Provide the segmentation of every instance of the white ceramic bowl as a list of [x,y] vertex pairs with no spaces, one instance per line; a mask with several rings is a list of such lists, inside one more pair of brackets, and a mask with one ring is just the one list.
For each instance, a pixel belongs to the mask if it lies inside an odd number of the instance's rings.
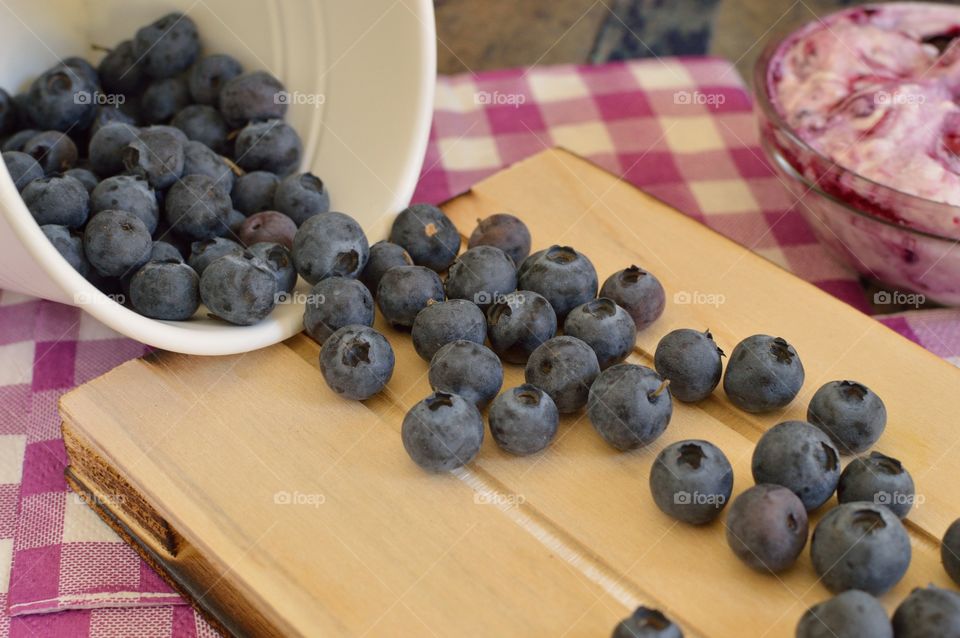
[[[287,118],[305,142],[302,168],[320,176],[329,188],[333,208],[358,218],[372,242],[385,237],[395,214],[407,205],[415,187],[429,134],[435,76],[435,35],[431,0],[57,0],[55,12],[49,3],[32,0],[6,0],[0,4],[0,37],[6,53],[0,57],[0,85],[13,94],[61,57],[79,55],[96,62],[100,56],[90,45],[112,46],[133,35],[137,28],[173,10],[185,11],[198,25],[205,53],[222,52],[236,56],[248,70],[267,69],[282,80],[291,96]],[[145,318],[109,299],[73,270],[46,239],[24,205],[5,168],[0,161],[0,287],[80,307],[121,334],[159,348],[191,354],[217,355],[249,351],[286,339],[302,329],[303,305],[296,296],[256,326],[239,327],[206,318],[203,310],[189,322],[164,322]],[[308,289],[302,280],[299,291]]]

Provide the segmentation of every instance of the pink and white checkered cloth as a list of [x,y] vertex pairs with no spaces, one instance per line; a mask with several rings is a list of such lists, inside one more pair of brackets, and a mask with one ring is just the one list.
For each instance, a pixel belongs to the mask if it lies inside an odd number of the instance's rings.
[[[828,259],[784,189],[761,157],[750,99],[731,63],[718,59],[692,58],[628,62],[594,67],[559,66],[439,78],[434,125],[416,200],[438,202],[467,189],[473,183],[511,163],[557,144],[569,148],[862,310],[870,309],[856,277]],[[55,402],[63,392],[145,351],[142,345],[118,336],[74,308],[0,292],[0,603],[0,636],[212,636],[216,633],[68,490],[62,475],[66,459]],[[955,363],[960,361],[960,311],[936,309],[880,318],[889,327]]]

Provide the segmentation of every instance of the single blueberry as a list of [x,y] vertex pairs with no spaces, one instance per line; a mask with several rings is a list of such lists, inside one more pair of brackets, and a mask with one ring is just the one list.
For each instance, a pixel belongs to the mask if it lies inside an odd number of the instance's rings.
[[393,223],[389,241],[404,248],[416,264],[438,272],[446,270],[455,260],[461,245],[461,237],[453,223],[439,208],[428,204],[413,204],[399,213]]
[[131,304],[138,313],[149,318],[164,320],[181,321],[188,319],[197,311],[200,303],[198,274],[190,267],[179,261],[150,261],[140,268],[131,278],[129,287]]
[[43,169],[35,159],[25,153],[18,151],[4,151],[2,157],[5,165],[16,188],[21,192],[33,181],[44,177]]
[[231,195],[234,207],[242,213],[249,216],[262,211],[266,211],[272,208],[276,188],[280,181],[279,177],[272,173],[264,171],[251,171],[236,178]]
[[139,93],[146,81],[140,61],[140,57],[135,50],[133,40],[126,40],[121,42],[112,49],[108,51],[97,67],[98,73],[104,91],[111,94],[122,94],[129,95]]
[[143,93],[140,102],[140,114],[143,121],[148,124],[158,124],[170,121],[176,114],[189,106],[191,101],[186,79],[182,77],[171,77],[152,81]]
[[64,172],[65,176],[73,177],[82,183],[88,192],[91,193],[99,183],[98,177],[91,171],[85,168],[72,168]]
[[561,413],[572,413],[586,406],[591,386],[600,373],[595,353],[587,344],[573,337],[562,336],[549,339],[536,348],[530,356],[525,366],[525,379],[527,383],[537,386],[551,396]]
[[557,327],[557,318],[552,306],[544,297],[531,291],[519,290],[507,295],[490,306],[486,313],[488,334],[492,349],[505,361],[510,363],[525,364],[533,352],[542,344],[556,335]]
[[224,85],[234,78],[242,74],[242,65],[232,56],[224,54],[216,54],[203,57],[192,66],[187,76],[191,96],[196,104],[217,106],[220,93]]
[[134,126],[121,122],[102,125],[91,137],[88,147],[88,154],[91,167],[101,178],[109,177],[123,172],[125,168],[122,153],[127,146],[138,138],[139,132]]
[[757,443],[752,456],[752,471],[755,482],[781,485],[795,492],[808,510],[814,510],[823,504],[832,496],[840,477],[839,453],[824,433],[805,421],[785,421],[774,426],[765,432]]
[[478,221],[478,225],[471,235],[468,241],[468,248],[484,245],[493,246],[499,248],[511,258],[516,265],[521,264],[530,253],[531,243],[531,235],[525,224],[515,216],[504,213],[493,215]]
[[68,65],[60,63],[38,76],[30,86],[26,99],[30,119],[40,130],[50,130],[65,131],[86,129],[92,121],[97,106],[91,97],[98,92],[98,86],[82,73]]
[[123,210],[134,214],[143,222],[151,234],[156,230],[159,219],[159,208],[155,193],[146,180],[139,176],[127,175],[117,175],[106,179],[99,183],[91,194],[90,201],[91,212],[95,214],[104,210]]
[[522,263],[518,271],[518,287],[522,290],[529,290],[537,293],[546,298],[554,309],[559,321],[563,321],[572,309],[596,297],[598,282],[596,271],[592,263],[586,256],[570,247],[554,245],[531,255]]
[[400,246],[384,240],[375,243],[370,247],[368,261],[359,279],[368,287],[372,294],[376,294],[380,279],[387,270],[396,266],[406,266],[413,265],[413,261],[409,254]]
[[296,223],[284,214],[276,211],[262,211],[245,218],[239,229],[239,236],[241,241],[248,245],[260,242],[272,242],[281,244],[291,250],[298,229]]
[[249,251],[239,255],[229,254],[216,259],[205,268],[200,280],[200,294],[203,302],[214,316],[236,325],[252,325],[264,319],[274,308],[277,300],[277,280],[274,271],[262,260]]
[[445,285],[446,294],[448,298],[466,299],[483,308],[503,299],[506,295],[515,291],[517,287],[517,279],[516,268],[512,260],[499,248],[484,245],[469,249],[458,257],[449,267]]
[[646,446],[658,438],[666,430],[672,415],[672,400],[666,383],[653,369],[633,364],[618,364],[602,371],[590,388],[587,410],[590,421],[594,428],[608,444],[621,451],[626,451]]
[[608,298],[599,298],[587,302],[571,310],[564,323],[564,334],[581,339],[596,352],[601,371],[624,360],[633,350],[636,339],[636,329],[632,318],[625,310]]
[[[162,190],[170,187],[183,175],[184,165],[184,142],[175,134],[167,130],[158,129],[150,130],[144,129],[122,149],[120,155],[124,167],[129,173],[145,177],[151,186]],[[103,129],[98,135],[104,131],[120,125],[112,125]],[[180,129],[171,129],[176,132]]]
[[759,484],[749,488],[734,499],[729,509],[726,521],[726,538],[729,546],[737,557],[751,568],[761,572],[780,572],[793,565],[806,544],[808,531],[808,515],[801,500],[790,490],[779,485]]
[[886,409],[882,400],[866,386],[853,381],[831,381],[822,386],[813,396],[808,407],[807,420],[827,434],[842,453],[853,454],[864,451],[873,445],[881,436],[885,428],[887,417]]
[[246,171],[267,171],[282,176],[288,175],[296,170],[301,161],[302,145],[300,138],[296,131],[281,120],[274,119],[260,122],[252,122],[242,129],[236,138],[234,152],[234,161]]
[[107,210],[98,213],[89,220],[84,231],[84,249],[88,260],[98,274],[107,277],[122,277],[133,273],[143,264],[149,260],[152,248],[152,240],[149,231],[140,219],[132,213],[114,210]]
[[187,106],[175,114],[172,120],[171,125],[183,131],[190,140],[201,143],[221,155],[227,154],[230,150],[228,139],[230,131],[223,118],[217,110],[210,106],[194,104]]
[[915,588],[900,604],[895,610],[892,620],[894,635],[898,638],[955,638],[960,635],[960,593],[937,587],[931,584],[925,588]]
[[701,332],[690,329],[677,329],[664,336],[659,342],[655,351],[654,364],[657,371],[660,375],[671,382],[671,391],[674,397],[683,402],[696,402],[707,398],[721,381],[723,352],[716,344],[710,331]]
[[455,341],[462,340],[483,344],[486,337],[486,321],[482,310],[471,302],[463,299],[453,299],[427,305],[417,314],[413,324],[411,336],[415,350],[419,356],[429,362],[440,348]]
[[701,440],[684,440],[671,444],[662,450],[651,467],[649,482],[654,501],[661,511],[678,520],[695,525],[707,524],[717,518],[729,500],[733,485],[733,470],[727,458],[719,448],[709,442]]
[[90,196],[82,183],[72,177],[62,176],[52,176],[34,180],[25,187],[22,193],[23,201],[39,225],[54,224],[77,228],[82,227],[87,220],[90,210]]
[[[211,178],[215,186],[222,191],[229,198],[234,182],[235,176],[229,165],[225,162],[223,158],[205,145],[195,141],[189,141],[184,146],[184,160],[183,175],[205,175]],[[232,210],[232,200],[227,199],[228,202]]]
[[108,105],[98,105],[92,122],[89,131],[91,137],[103,127],[115,123],[123,123],[135,127],[137,122],[136,118],[114,106]]
[[404,417],[401,433],[404,447],[413,461],[426,471],[441,472],[456,469],[472,461],[480,451],[484,435],[484,426],[481,414],[473,403],[457,395],[438,391],[413,406]]
[[955,583],[960,584],[960,518],[952,523],[945,533],[941,543],[941,559],[945,570]]
[[13,134],[5,140],[0,148],[4,153],[14,151],[22,151],[27,141],[42,131],[31,129],[24,129]]
[[837,488],[837,496],[840,503],[859,501],[866,501],[886,506],[900,518],[905,518],[912,506],[915,495],[914,483],[910,474],[897,459],[873,451],[869,456],[854,459],[844,469],[840,476]]
[[283,84],[275,77],[264,71],[256,71],[233,77],[224,84],[218,96],[219,109],[230,126],[238,129],[251,121],[277,119],[282,119],[286,113],[288,102]]
[[421,266],[398,266],[387,271],[381,279],[377,289],[376,298],[377,304],[385,319],[394,327],[413,328],[417,314],[432,303],[441,302],[445,299],[442,282],[436,272]]
[[639,605],[630,617],[623,619],[614,630],[611,638],[683,638],[683,634],[679,627],[670,620],[660,611]]
[[638,331],[645,329],[662,315],[665,307],[665,292],[659,280],[652,274],[636,266],[632,265],[626,269],[616,272],[605,280],[600,290],[599,296],[612,299],[619,305],[627,310],[634,320]]
[[183,255],[177,247],[166,241],[154,241],[151,250],[150,261],[179,262],[184,263]]
[[318,282],[308,294],[303,323],[306,333],[322,345],[334,332],[348,325],[372,326],[374,319],[374,306],[372,296],[366,287],[357,280],[343,277],[331,277]]
[[216,237],[211,239],[196,241],[191,244],[191,248],[187,263],[196,271],[198,275],[202,275],[205,269],[215,260],[226,255],[234,255],[238,256],[244,254],[244,247],[234,241],[227,238]]
[[495,398],[489,409],[488,417],[491,434],[499,447],[512,454],[523,456],[534,454],[546,448],[553,440],[557,432],[559,420],[559,411],[550,396],[535,386],[527,384],[507,390]]
[[388,383],[393,373],[395,362],[395,355],[387,339],[371,327],[359,325],[351,325],[340,328],[324,341],[320,354],[320,370],[328,386],[339,395],[355,400],[366,400],[381,391]]
[[70,68],[84,78],[90,84],[96,86],[100,86],[100,79],[97,70],[86,60],[77,56],[72,56],[61,60],[62,65]]
[[271,242],[258,242],[249,246],[248,250],[261,259],[274,271],[277,281],[278,295],[290,294],[295,288],[298,280],[298,275],[294,266],[291,252],[283,245]]
[[911,545],[909,536],[897,516],[884,506],[865,502],[853,502],[839,505],[828,512],[818,523],[811,538],[811,557],[815,571],[825,586],[834,593],[857,588],[877,596],[893,587],[905,573],[911,560]]
[[46,174],[63,173],[75,166],[78,158],[78,150],[72,139],[65,133],[58,131],[52,130],[42,132],[29,139],[23,147],[23,151],[36,159]]
[[82,235],[73,231],[69,227],[58,225],[42,225],[41,230],[47,238],[54,246],[63,258],[76,270],[86,278],[90,273],[90,266],[83,249]]
[[301,173],[289,176],[277,185],[274,196],[273,208],[289,217],[299,226],[314,215],[328,212],[330,208],[330,199],[329,194],[321,180],[311,173]]
[[201,46],[197,27],[191,18],[181,13],[171,13],[141,28],[137,31],[133,41],[134,52],[138,64],[148,76],[155,78],[167,78],[175,76],[188,69],[199,56]]
[[805,612],[798,623],[796,630],[796,638],[894,638],[893,629],[885,608],[876,598],[860,590],[848,590],[820,603],[814,605]]
[[431,387],[435,390],[459,395],[475,404],[482,409],[498,394],[503,382],[503,368],[497,355],[481,344],[465,340],[457,340],[442,346],[431,359],[429,368],[428,377]]
[[176,182],[168,191],[164,205],[166,221],[177,233],[193,240],[210,239],[218,236],[232,208],[229,196],[217,186],[213,179],[205,175],[196,174],[186,176]]
[[746,338],[735,347],[729,359],[723,381],[724,390],[731,402],[744,411],[754,413],[768,412],[782,408],[789,404],[798,393],[804,381],[804,368],[796,350],[782,338],[760,334]]
[[331,212],[312,217],[299,228],[293,240],[293,252],[294,262],[300,275],[310,283],[314,284],[327,277],[338,276],[356,278],[364,268],[369,254],[369,248],[366,236],[358,223],[346,214]]

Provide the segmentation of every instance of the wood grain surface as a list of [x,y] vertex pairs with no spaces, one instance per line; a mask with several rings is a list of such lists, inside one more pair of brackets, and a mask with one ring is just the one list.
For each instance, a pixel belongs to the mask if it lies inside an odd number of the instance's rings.
[[[960,511],[960,491],[956,491],[960,371],[846,305],[568,152],[553,149],[485,180],[444,208],[467,235],[478,218],[506,210],[522,216],[532,231],[535,250],[557,242],[571,245],[590,256],[602,278],[634,262],[656,272],[668,292],[665,316],[639,335],[632,361],[649,365],[659,337],[676,327],[710,328],[727,353],[740,339],[759,332],[783,336],[797,348],[808,374],[801,395],[781,413],[758,416],[737,411],[719,391],[699,405],[675,404],[672,422],[660,440],[646,449],[622,455],[605,445],[582,414],[563,417],[557,441],[545,452],[529,458],[510,457],[488,440],[472,466],[446,476],[427,475],[407,459],[398,433],[405,410],[429,393],[426,364],[416,356],[408,337],[379,324],[395,348],[398,366],[384,394],[362,404],[339,399],[324,385],[317,366],[318,346],[303,335],[262,351],[220,359],[162,353],[126,364],[63,397],[61,406],[74,475],[113,510],[100,513],[130,530],[145,552],[229,630],[239,634],[443,636],[603,636],[638,603],[658,607],[681,624],[687,637],[787,636],[806,607],[830,595],[817,581],[806,549],[795,567],[777,576],[759,574],[742,565],[725,546],[723,518],[701,529],[676,523],[654,507],[647,483],[650,464],[663,446],[684,438],[707,438],[725,451],[735,470],[734,495],[751,486],[750,457],[755,442],[768,427],[784,419],[804,418],[807,402],[821,383],[849,377],[871,386],[886,402],[890,422],[876,449],[900,458],[915,478],[920,499],[907,521],[913,544],[913,561],[904,580],[881,600],[891,608],[916,585],[949,583],[939,563],[937,540]],[[522,383],[522,368],[507,365],[505,387]],[[811,527],[829,506],[812,515]]]

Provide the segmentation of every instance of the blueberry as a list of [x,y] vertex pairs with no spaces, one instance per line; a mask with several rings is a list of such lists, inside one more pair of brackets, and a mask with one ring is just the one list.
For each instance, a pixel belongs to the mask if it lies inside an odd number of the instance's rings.
[[248,250],[261,259],[272,269],[277,279],[278,295],[282,293],[291,293],[297,285],[298,275],[294,266],[291,252],[281,244],[269,242],[258,242],[249,246]]
[[276,188],[280,181],[279,177],[272,173],[264,171],[252,171],[236,177],[231,195],[234,207],[245,215],[251,215],[262,211],[266,211],[272,208]]
[[91,212],[95,213],[105,210],[122,210],[135,214],[144,224],[151,234],[156,230],[159,219],[159,208],[155,193],[146,180],[141,177],[130,175],[117,175],[106,179],[99,183],[90,196],[90,204]]
[[735,347],[729,359],[723,381],[724,390],[731,402],[739,408],[750,413],[768,412],[782,408],[789,404],[798,393],[804,381],[804,369],[796,350],[782,338],[760,334],[746,338]]
[[191,97],[196,104],[217,106],[220,93],[224,85],[234,78],[242,74],[243,70],[241,65],[234,57],[224,54],[216,54],[203,57],[192,66],[187,76]]
[[909,536],[897,516],[884,506],[865,502],[853,502],[839,505],[826,513],[814,530],[811,541],[811,556],[814,568],[825,586],[835,592],[858,589],[877,595],[887,591],[900,580],[908,568],[911,557],[911,546]]
[[887,414],[883,401],[867,387],[854,381],[831,381],[817,390],[810,402],[807,415],[808,420],[827,434],[842,453],[851,454],[864,451],[873,445],[880,437],[885,429]]
[[666,430],[672,415],[672,402],[667,384],[653,369],[633,364],[617,364],[602,372],[590,388],[587,410],[590,421],[594,428],[608,444],[621,451],[626,451],[646,446],[658,438]]
[[188,139],[199,142],[220,154],[227,154],[230,148],[228,138],[230,131],[223,118],[217,110],[210,106],[194,104],[185,107],[174,115],[171,124],[184,132]]
[[0,136],[4,136],[12,133],[19,127],[19,114],[17,105],[11,96],[4,90],[0,87]]
[[899,604],[891,620],[896,638],[955,638],[960,635],[960,593],[930,585],[925,588],[916,588]]
[[88,154],[91,167],[100,177],[108,177],[123,172],[125,168],[122,153],[126,146],[138,138],[139,133],[136,128],[126,123],[117,122],[101,126],[92,136],[88,146]]
[[63,258],[76,270],[86,278],[90,272],[90,267],[83,249],[82,235],[74,232],[66,226],[56,225],[42,225],[41,230],[47,238],[54,246]]
[[189,266],[178,261],[150,261],[140,268],[132,277],[130,283],[130,299],[134,309],[140,314],[153,319],[180,321],[188,319],[197,311],[200,303],[198,274]]
[[623,619],[614,630],[611,638],[683,638],[682,631],[659,610],[639,606],[630,617]]
[[457,340],[442,346],[435,354],[430,362],[428,377],[431,387],[435,390],[456,394],[482,408],[486,406],[499,392],[503,381],[503,368],[497,355],[481,344],[465,340]]
[[337,330],[324,341],[320,354],[320,370],[328,386],[339,395],[355,400],[366,400],[381,391],[388,383],[393,373],[395,362],[395,355],[387,339],[373,328],[363,325],[348,325]]
[[830,599],[812,606],[802,616],[796,628],[796,638],[894,638],[893,629],[885,608],[876,598],[862,591],[853,589],[843,592]]
[[95,68],[86,60],[77,56],[72,56],[61,60],[61,64],[71,69],[84,78],[90,84],[96,86],[100,86],[100,78]]
[[532,385],[525,384],[508,390],[496,397],[490,407],[488,416],[491,434],[499,447],[512,454],[523,456],[534,454],[546,448],[553,440],[557,432],[559,420],[559,413],[556,405],[549,395]]
[[502,300],[505,295],[516,290],[517,284],[516,268],[512,260],[501,249],[491,246],[480,246],[468,250],[458,257],[449,267],[445,285],[447,298],[456,298],[469,300],[484,309],[495,301]]
[[662,315],[665,305],[665,294],[662,285],[654,275],[634,265],[617,272],[605,280],[599,294],[602,297],[611,298],[619,305],[627,310],[634,320],[638,331],[645,329]]
[[544,297],[531,291],[520,290],[509,294],[491,305],[486,312],[488,334],[492,348],[505,362],[525,364],[533,352],[542,344],[556,335],[557,327],[557,318],[554,309]]
[[27,141],[42,131],[40,131],[33,129],[25,129],[15,133],[5,140],[0,148],[4,153],[14,151],[22,151]]
[[230,239],[217,237],[207,240],[196,241],[191,244],[191,250],[187,263],[196,271],[198,275],[202,275],[205,269],[215,260],[226,255],[233,255],[238,256],[244,254],[244,247]]
[[108,52],[98,65],[98,74],[105,92],[115,94],[130,94],[139,93],[144,83],[144,75],[139,56],[135,50],[133,40],[126,40],[121,42]]
[[243,220],[239,230],[240,241],[248,245],[260,242],[272,242],[282,244],[288,248],[292,248],[297,229],[296,223],[284,214],[274,211],[263,211],[251,215]]
[[403,421],[401,434],[404,447],[413,461],[426,471],[437,472],[453,470],[470,462],[479,453],[484,435],[484,427],[482,416],[473,403],[457,395],[443,392],[435,392],[409,409]]
[[370,289],[371,293],[375,294],[381,278],[386,271],[395,266],[406,266],[413,265],[413,261],[409,254],[400,246],[382,239],[370,247],[368,261],[360,276],[360,280]]
[[[184,164],[184,143],[174,134],[166,130],[145,130],[125,146],[121,152],[123,165],[129,173],[145,177],[153,188],[164,189],[171,187],[183,174]],[[102,130],[119,125],[112,125]]]
[[854,459],[843,469],[837,488],[838,502],[843,503],[858,501],[866,501],[886,506],[900,518],[904,518],[912,507],[915,491],[914,484],[911,475],[903,467],[900,461],[877,452],[873,452],[868,456]]
[[808,516],[803,504],[793,492],[779,485],[767,484],[758,484],[747,489],[734,499],[730,507],[726,522],[726,536],[728,544],[736,556],[746,564],[757,571],[778,573],[786,569],[794,563],[806,544],[808,531]]
[[733,485],[733,470],[727,458],[719,448],[704,440],[684,440],[672,444],[663,449],[654,461],[650,474],[649,482],[654,501],[661,511],[674,518],[693,525],[702,525],[716,519],[729,500]]
[[314,216],[301,226],[294,237],[293,246],[294,262],[300,275],[310,283],[314,284],[327,277],[338,276],[356,278],[364,268],[369,254],[368,242],[362,228],[353,218],[339,212],[332,212],[322,215]]
[[482,310],[473,303],[462,299],[453,299],[428,305],[417,314],[412,327],[412,339],[415,350],[419,356],[429,362],[440,348],[455,341],[462,340],[483,344],[486,337],[486,321]]
[[39,128],[43,130],[69,131],[73,129],[82,130],[88,127],[93,118],[96,106],[92,97],[98,90],[97,85],[75,69],[65,64],[58,64],[37,77],[31,85],[27,97],[27,103],[31,120]]
[[170,121],[177,113],[190,105],[190,96],[186,81],[183,77],[173,77],[156,80],[151,83],[142,94],[140,105],[140,112],[143,122],[150,124],[158,124]]
[[88,133],[92,136],[103,127],[110,124],[119,123],[135,126],[136,122],[135,118],[114,106],[106,105],[98,105],[96,111]]
[[283,119],[287,109],[287,100],[282,98],[286,89],[279,80],[265,71],[258,71],[235,76],[225,83],[219,94],[219,109],[229,125],[235,128],[241,127],[251,121],[277,119]]
[[722,374],[722,365],[721,358],[724,354],[714,341],[710,331],[701,332],[690,329],[677,329],[664,336],[659,342],[655,352],[654,365],[660,375],[671,381],[671,391],[674,397],[683,402],[698,402],[708,397],[718,385]]
[[632,351],[636,340],[636,330],[633,320],[626,311],[607,298],[599,298],[584,303],[570,311],[564,323],[564,334],[584,340],[596,353],[601,370],[625,360]]
[[139,64],[147,75],[154,78],[167,78],[177,75],[186,70],[192,65],[199,55],[201,47],[197,28],[192,19],[182,13],[171,13],[137,30],[133,43],[134,51]]
[[25,187],[22,193],[23,201],[39,225],[53,224],[79,228],[86,222],[90,211],[90,197],[82,183],[72,177],[54,176],[34,180]]
[[215,186],[222,191],[228,198],[227,200],[232,210],[232,202],[229,198],[234,182],[235,175],[222,157],[200,142],[190,141],[184,145],[184,162],[183,175],[205,175],[211,178]]
[[218,236],[225,237],[234,237],[239,238],[241,227],[248,218],[235,209],[231,209],[223,223]]
[[394,327],[403,328],[412,328],[418,313],[431,304],[444,301],[443,283],[435,272],[422,266],[398,266],[387,271],[381,279],[375,295],[378,307],[386,320]]
[[415,264],[429,268],[437,272],[445,271],[455,259],[461,246],[461,237],[453,223],[439,208],[428,204],[414,204],[399,213],[393,223],[390,236],[390,242],[400,245],[408,252]]
[[26,186],[35,180],[44,177],[43,169],[35,159],[25,153],[18,151],[4,151],[2,155],[3,160],[12,180],[18,191],[22,192]]
[[300,138],[294,129],[280,120],[269,120],[261,122],[253,122],[242,129],[236,138],[234,153],[235,162],[246,171],[269,171],[281,176],[286,176],[296,170],[301,161],[302,145]]
[[528,290],[538,293],[547,299],[553,307],[559,320],[563,321],[572,309],[596,297],[598,282],[596,271],[590,260],[584,255],[569,247],[555,245],[531,255],[523,262],[518,271],[518,287],[523,290]]
[[78,151],[76,145],[66,133],[51,130],[39,133],[27,141],[22,151],[34,157],[41,166],[46,174],[62,173],[72,168],[76,164],[78,157]]
[[132,213],[114,210],[108,210],[97,213],[89,220],[84,231],[84,247],[87,258],[98,274],[108,277],[122,277],[132,273],[149,259],[152,248],[152,240],[149,231],[140,219]]
[[153,125],[147,126],[142,129],[145,132],[149,132],[153,133],[156,132],[165,133],[175,138],[182,145],[186,145],[189,139],[183,131],[176,127],[169,125],[155,124]]
[[206,267],[200,279],[200,294],[203,302],[213,315],[236,325],[252,325],[264,319],[274,308],[277,300],[277,281],[275,273],[264,261],[248,251],[240,255],[229,254],[216,259]]
[[169,190],[165,199],[164,210],[167,223],[179,234],[194,240],[209,239],[217,237],[231,210],[230,198],[223,190],[217,187],[213,179],[205,175],[194,174],[186,176],[176,182]]
[[178,262],[184,262],[183,256],[179,249],[172,244],[166,241],[153,241],[151,250],[150,261]]
[[93,172],[84,168],[72,168],[62,173],[66,176],[74,178],[81,182],[89,193],[91,193],[99,183],[99,180]]
[[294,221],[298,226],[314,215],[328,212],[330,208],[330,199],[329,194],[321,180],[311,173],[301,173],[289,176],[277,185],[274,196],[273,207]]
[[321,281],[314,286],[309,294],[304,316],[304,327],[309,336],[322,345],[334,332],[348,325],[365,326],[372,326],[374,319],[374,306],[372,296],[367,288],[357,280],[343,277],[331,277]]
[[537,386],[552,397],[560,413],[572,413],[586,406],[591,385],[600,373],[596,356],[592,349],[582,341],[573,337],[562,336],[552,338],[544,342],[533,351],[525,365],[525,379],[527,383]]
[[531,247],[531,235],[525,224],[515,216],[504,213],[493,215],[478,221],[478,225],[471,235],[468,241],[468,250],[483,245],[493,246],[499,248],[511,258],[515,264],[519,265],[529,256]]
[[764,433],[757,443],[752,456],[752,471],[754,480],[758,483],[768,483],[781,485],[795,492],[808,510],[816,509],[828,500],[836,489],[840,474],[839,453],[826,435],[805,421],[785,421],[774,426]]
[[952,523],[943,537],[941,545],[941,557],[944,568],[953,581],[960,585],[960,518]]

